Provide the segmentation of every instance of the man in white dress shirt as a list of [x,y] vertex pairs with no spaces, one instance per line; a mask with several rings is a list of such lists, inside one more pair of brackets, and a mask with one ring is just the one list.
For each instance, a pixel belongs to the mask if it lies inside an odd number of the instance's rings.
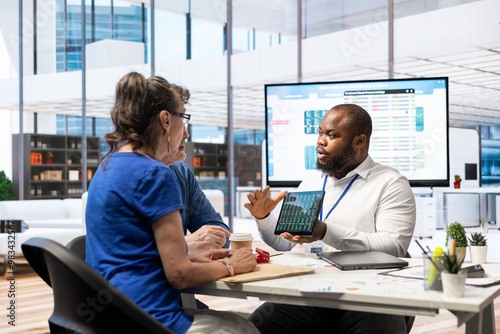
[[[274,234],[276,218],[271,212],[287,193],[283,192],[274,198],[269,197],[270,187],[266,187],[262,193],[256,189],[253,194],[248,194],[249,203],[244,205],[256,219],[260,233],[264,241],[276,250],[285,251],[291,250],[296,244],[305,244],[306,252],[331,251],[376,250],[400,257],[405,256],[414,230],[416,215],[414,195],[406,178],[393,168],[375,163],[368,154],[372,125],[370,115],[362,108],[353,104],[342,104],[334,107],[324,116],[320,124],[317,145],[317,169],[300,184],[298,191],[325,190],[323,208],[312,237],[296,236],[286,232],[279,236]],[[397,316],[312,307],[302,307],[291,305],[265,303],[248,318],[255,324],[262,333],[285,333],[323,332],[327,327],[329,332],[350,333],[406,333],[408,320],[401,316]]]

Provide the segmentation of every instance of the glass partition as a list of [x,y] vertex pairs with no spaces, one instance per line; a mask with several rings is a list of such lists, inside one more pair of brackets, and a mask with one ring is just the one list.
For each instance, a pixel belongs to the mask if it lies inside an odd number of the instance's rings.
[[155,12],[155,56],[156,62],[159,64],[178,61],[186,61],[186,18],[185,14],[168,11],[160,9],[156,9]]
[[191,18],[191,59],[195,59],[216,58],[224,55],[225,41],[224,26],[221,22],[217,22],[199,18]]

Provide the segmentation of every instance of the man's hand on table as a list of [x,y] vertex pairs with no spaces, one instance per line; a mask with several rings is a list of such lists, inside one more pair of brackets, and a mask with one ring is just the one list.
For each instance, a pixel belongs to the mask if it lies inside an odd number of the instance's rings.
[[202,252],[213,249],[219,249],[226,244],[226,237],[230,237],[231,233],[225,229],[219,226],[211,225],[205,225],[193,233],[184,237],[187,243],[189,253],[195,253]]

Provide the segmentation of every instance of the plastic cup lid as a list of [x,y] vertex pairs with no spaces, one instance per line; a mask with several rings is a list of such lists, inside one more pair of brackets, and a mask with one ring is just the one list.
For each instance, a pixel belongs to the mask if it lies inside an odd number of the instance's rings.
[[250,233],[232,233],[232,234],[229,238],[230,241],[244,241],[253,240],[252,234]]

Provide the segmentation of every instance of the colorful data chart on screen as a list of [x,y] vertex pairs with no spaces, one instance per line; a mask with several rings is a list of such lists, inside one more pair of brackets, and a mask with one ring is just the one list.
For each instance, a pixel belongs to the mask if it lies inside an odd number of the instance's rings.
[[424,154],[419,149],[420,145],[417,139],[417,133],[424,131],[424,108],[416,106],[415,97],[415,89],[411,88],[404,89],[353,91],[346,91],[344,94],[344,102],[357,104],[370,112],[372,119],[373,131],[370,143],[370,154],[375,161],[382,164],[391,166],[402,172],[412,172],[424,167]]
[[319,123],[320,124],[323,117],[328,111],[329,110],[306,110],[304,113],[304,130],[305,134],[318,134]]
[[291,196],[286,196],[284,200],[279,219],[279,224],[277,225],[276,232],[307,232],[312,233],[313,231],[314,224],[317,218],[317,213],[322,200],[321,196],[316,194],[311,194],[309,195],[304,195],[299,197]]
[[307,146],[304,148],[305,162],[305,168],[309,170],[312,170],[316,168],[317,156],[316,146]]

